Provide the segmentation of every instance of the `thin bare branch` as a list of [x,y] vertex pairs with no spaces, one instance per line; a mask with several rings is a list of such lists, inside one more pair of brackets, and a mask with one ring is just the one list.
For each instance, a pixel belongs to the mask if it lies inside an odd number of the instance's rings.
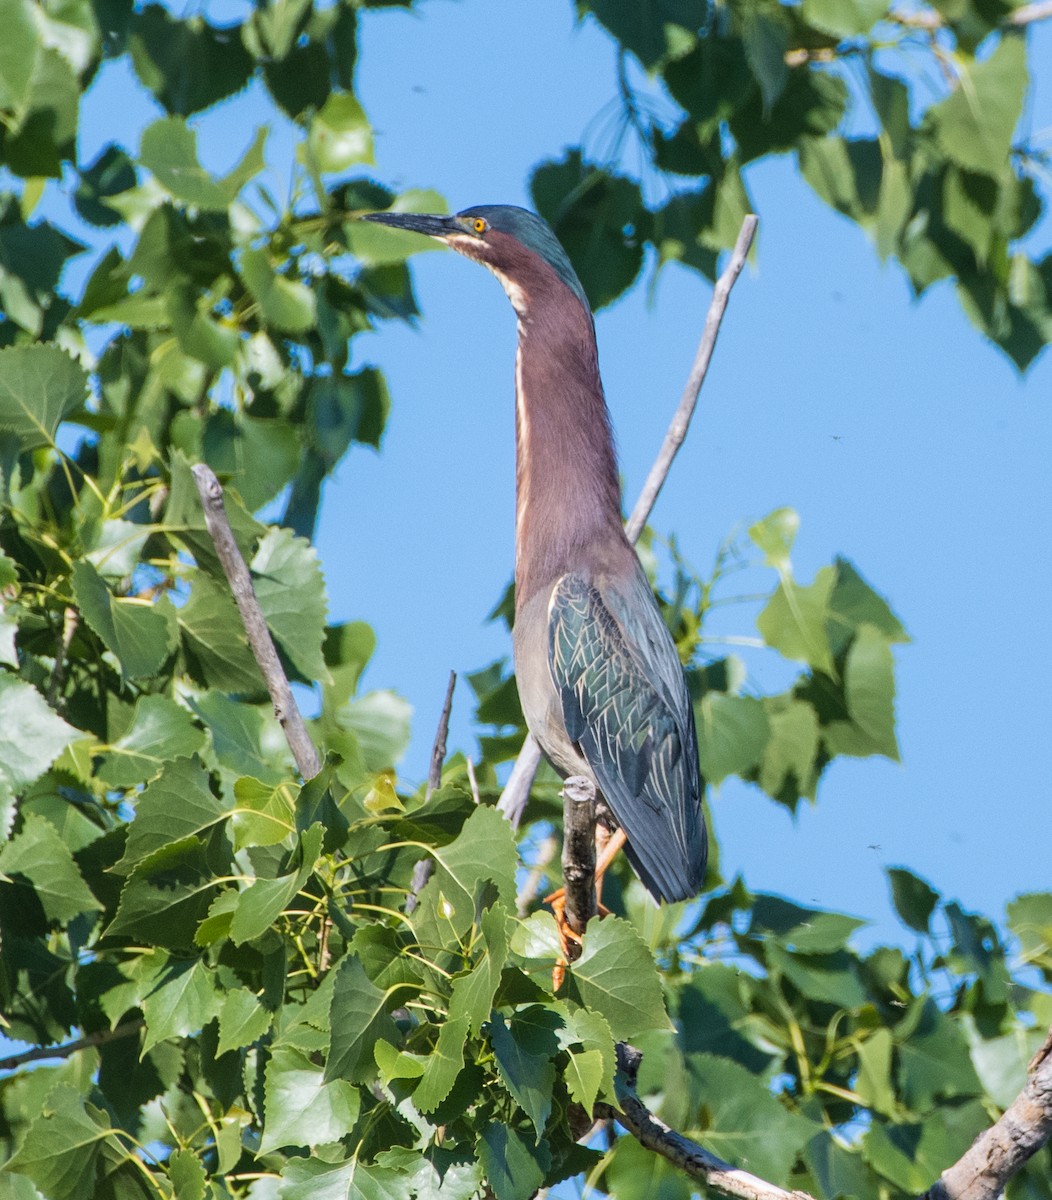
[[236,602],[249,644],[270,694],[275,713],[302,777],[309,780],[320,772],[321,762],[298,708],[254,590],[248,568],[237,546],[225,510],[222,487],[212,470],[206,464],[197,464],[192,469],[204,510],[206,526]]
[[[712,356],[731,291],[742,269],[755,235],[759,218],[749,213],[744,219],[731,257],[714,288],[700,341],[683,393],[660,450],[626,525],[626,534],[634,543],[644,528],[676,455],[686,436]],[[541,750],[532,736],[528,734],[497,805],[515,829],[520,824],[536,771],[541,759]]]
[[447,689],[432,749],[426,795],[426,799],[441,786],[442,770],[446,754],[448,731],[453,697],[456,681],[456,672],[450,671]]
[[596,854],[595,841],[596,819],[595,809],[596,789],[594,783],[586,776],[571,776],[565,780],[562,791],[564,807],[562,863],[565,895],[565,913],[567,924],[577,934],[583,934],[588,922],[597,912],[595,888]]
[[144,1019],[137,1019],[110,1029],[102,1030],[60,1045],[47,1047],[36,1047],[0,1059],[0,1072],[13,1070],[28,1063],[59,1058],[66,1058],[82,1049],[103,1045],[109,1042],[134,1035],[144,1027]]
[[532,903],[536,899],[541,882],[549,865],[554,858],[559,848],[558,838],[549,834],[538,848],[537,857],[516,899],[516,910],[520,918],[527,916]]
[[[446,753],[449,722],[456,679],[455,671],[450,671],[448,684],[437,728],[432,750],[426,794],[427,799],[440,787],[442,771]],[[417,906],[419,894],[432,876],[434,869],[434,861],[430,858],[424,858],[415,863],[405,907],[406,914],[412,914]]]
[[64,610],[63,626],[47,696],[49,704],[56,705],[65,682],[68,663],[68,652],[72,641],[78,627],[80,614],[76,608],[69,606]]
[[466,757],[465,760],[466,771],[473,800],[477,807],[481,802],[481,796],[473,762],[470,757]]
[[[1052,1028],[1044,1044],[1030,1064],[1024,1088],[1002,1117],[978,1138],[957,1163],[947,1169],[921,1200],[994,1200],[1028,1159],[1052,1138]],[[636,1093],[636,1080],[642,1056],[637,1049],[620,1042],[617,1047],[617,1072],[615,1087],[619,1107],[603,1104],[596,1105],[594,1117],[614,1119],[643,1145],[719,1194],[742,1200],[814,1200],[806,1192],[788,1191],[730,1165],[665,1124],[649,1110]]]

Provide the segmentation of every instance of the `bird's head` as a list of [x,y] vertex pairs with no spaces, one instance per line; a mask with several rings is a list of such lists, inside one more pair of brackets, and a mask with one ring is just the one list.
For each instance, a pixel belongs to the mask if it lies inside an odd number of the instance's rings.
[[566,253],[549,225],[539,216],[523,208],[507,205],[484,205],[470,208],[451,216],[387,212],[367,214],[365,219],[400,229],[421,233],[441,241],[463,255],[485,265],[497,276],[520,316],[524,314],[530,299],[539,287],[565,286],[590,313],[587,297]]

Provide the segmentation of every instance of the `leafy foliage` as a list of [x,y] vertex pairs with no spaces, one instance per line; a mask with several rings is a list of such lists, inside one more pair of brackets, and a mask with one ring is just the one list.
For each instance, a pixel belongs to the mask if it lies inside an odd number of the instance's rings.
[[[1040,1027],[1052,1021],[1052,895],[1019,896],[1001,927],[948,901],[904,866],[889,877],[910,950],[853,947],[858,918],[813,910],[721,878],[715,843],[706,901],[655,910],[619,866],[606,893],[615,915],[591,926],[562,990],[552,992],[557,930],[524,883],[559,882],[542,849],[559,810],[554,775],[539,776],[526,826],[517,835],[490,804],[525,731],[512,677],[500,662],[473,675],[480,735],[475,803],[463,754],[453,757],[433,794],[410,790],[394,770],[409,736],[407,707],[393,691],[358,692],[375,639],[364,624],[329,625],[324,575],[309,541],[326,476],[354,445],[381,446],[390,400],[381,375],[353,364],[354,337],[384,320],[415,316],[406,237],[352,221],[366,207],[436,208],[429,194],[395,195],[359,172],[371,155],[371,132],[353,88],[358,3],[260,5],[237,26],[148,4],[14,2],[0,49],[0,149],[11,187],[0,203],[0,1004],[7,1037],[56,1053],[32,1071],[9,1059],[0,1076],[0,1188],[20,1198],[268,1196],[475,1197],[486,1183],[498,1200],[518,1200],[584,1171],[609,1192],[688,1194],[686,1183],[628,1139],[602,1151],[576,1143],[596,1102],[614,1100],[615,1040],[631,1038],[646,1050],[640,1089],[664,1117],[742,1165],[820,1197],[892,1197],[924,1188],[1018,1087]],[[798,519],[786,508],[722,548],[707,579],[648,540],[642,548],[691,682],[709,785],[737,774],[786,807],[816,798],[824,769],[838,756],[896,755],[893,648],[907,637],[891,607],[844,558],[800,582],[790,563]],[[846,99],[832,71],[784,63],[805,28],[830,40],[866,36],[882,11],[844,0],[732,13],[730,27],[701,35],[678,0],[637,7],[604,0],[592,9],[710,132],[731,128],[739,160],[788,145],[840,187],[843,162],[872,165],[872,154],[818,134],[835,127]],[[609,300],[632,282],[645,259],[640,239],[709,271],[746,203],[735,160],[702,192],[643,216],[637,184],[608,178],[587,189],[560,227],[593,295]],[[988,190],[1026,82],[1008,39],[969,71],[989,102],[978,117],[950,94],[915,129],[890,125],[885,141],[917,188],[940,154],[959,185],[955,211],[996,240],[1004,207]],[[313,733],[328,757],[318,778],[298,780],[209,539],[189,468],[203,459],[224,477],[231,520],[289,675],[315,688]],[[189,116],[255,81],[299,127],[295,184],[283,205],[261,183],[268,138],[261,130],[221,177],[202,166]],[[165,111],[132,148],[111,144],[90,164],[75,159],[80,99],[104,59],[125,56]],[[798,672],[783,693],[761,694],[738,657],[710,658],[704,626],[716,597],[739,570],[754,572],[769,596],[755,616],[764,651]],[[35,208],[65,171],[76,211],[99,232],[85,248]],[[583,166],[573,157],[537,174],[538,199],[555,206]],[[94,262],[80,290],[64,290],[67,264],[85,254]],[[696,128],[663,141],[669,164],[696,137]],[[887,79],[873,90],[896,113],[905,95]],[[409,903],[417,862],[433,864],[432,881]],[[945,21],[964,40],[979,31],[955,10]],[[1038,1196],[1047,1152],[1021,1181]]]
[[[742,0],[723,6],[629,0],[575,0],[578,16],[594,18],[610,33],[620,52],[621,130],[609,159],[605,147],[573,149],[534,170],[532,198],[563,240],[595,306],[611,302],[638,278],[649,245],[659,267],[678,261],[714,279],[718,252],[734,244],[743,216],[754,208],[747,185],[747,166],[770,155],[793,154],[803,177],[824,201],[865,230],[882,257],[897,257],[918,296],[939,279],[952,279],[968,318],[1022,369],[1052,340],[1052,256],[1035,257],[1026,239],[1044,208],[1037,182],[1047,175],[1047,155],[1037,134],[1032,145],[1016,136],[1028,85],[1025,25],[1032,17],[1020,3],[938,2],[907,9],[878,0],[804,0],[803,4]],[[660,189],[622,175],[618,161],[624,140],[637,140],[646,168],[666,178]]]

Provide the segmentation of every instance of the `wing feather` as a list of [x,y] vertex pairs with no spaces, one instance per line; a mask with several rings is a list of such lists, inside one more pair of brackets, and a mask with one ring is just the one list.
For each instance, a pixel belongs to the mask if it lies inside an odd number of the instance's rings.
[[693,712],[679,659],[641,568],[638,577],[625,583],[590,579],[575,573],[564,576],[554,588],[549,611],[549,667],[560,698],[566,731],[587,761],[606,800],[628,838],[627,853],[642,881],[655,898],[671,901],[697,895],[703,884],[707,845],[700,805],[701,786]]

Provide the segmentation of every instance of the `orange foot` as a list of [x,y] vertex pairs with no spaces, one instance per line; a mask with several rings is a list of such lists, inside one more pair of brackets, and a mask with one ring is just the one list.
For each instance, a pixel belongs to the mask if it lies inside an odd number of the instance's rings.
[[[545,898],[543,902],[551,907],[557,923],[562,952],[553,969],[553,990],[557,992],[564,982],[566,968],[580,957],[583,945],[581,936],[572,929],[566,917],[566,905],[565,888],[560,888]],[[610,910],[597,901],[597,910],[600,917],[610,916]]]

